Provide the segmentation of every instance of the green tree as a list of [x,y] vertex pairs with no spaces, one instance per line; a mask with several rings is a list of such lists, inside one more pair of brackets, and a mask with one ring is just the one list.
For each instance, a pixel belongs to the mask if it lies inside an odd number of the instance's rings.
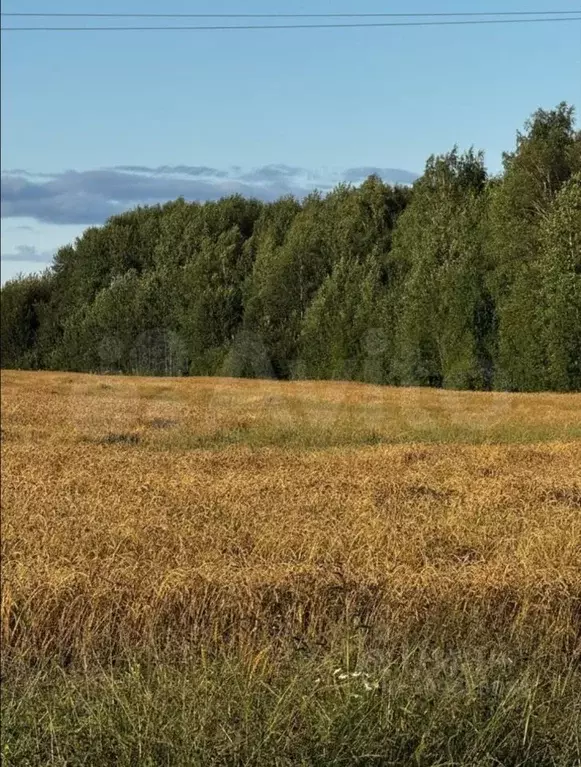
[[394,260],[399,263],[399,278],[402,286],[397,314],[397,346],[395,354],[394,371],[396,381],[408,385],[437,386],[465,386],[481,388],[485,385],[487,366],[484,353],[486,342],[482,336],[490,332],[480,316],[486,301],[481,273],[485,266],[481,257],[481,237],[479,231],[481,211],[480,197],[485,189],[486,177],[482,154],[476,154],[471,150],[461,155],[455,149],[446,155],[429,159],[423,177],[415,184],[412,202],[399,220],[394,237]]
[[81,306],[73,310],[65,322],[61,355],[61,360],[64,367],[73,371],[103,372],[111,370],[127,373],[131,372],[130,361],[130,354],[139,331],[139,319],[136,310],[136,296],[139,289],[139,276],[136,270],[132,269],[122,275],[112,278],[109,285],[100,290],[91,304]]
[[0,306],[0,334],[1,368],[10,368],[37,369],[42,366],[38,346],[38,340],[41,329],[41,322],[44,308],[50,299],[50,274],[46,272],[41,275],[19,276],[3,285]]
[[367,350],[366,343],[369,332],[376,324],[378,306],[382,298],[382,287],[379,281],[379,267],[372,262],[361,263],[352,257],[341,257],[335,265],[331,274],[326,278],[306,312],[300,337],[300,372],[304,377],[320,379],[366,380],[371,376],[375,383],[380,383],[377,373],[373,374],[367,362]]
[[579,180],[581,172],[581,133],[575,130],[573,109],[563,103],[551,111],[537,110],[517,137],[515,151],[504,154],[502,174],[488,179],[481,153],[454,151],[428,160],[424,174],[412,188],[389,186],[373,175],[358,187],[340,184],[325,196],[315,192],[301,202],[289,196],[267,204],[237,195],[201,204],[182,199],[113,216],[101,227],[90,227],[74,243],[59,250],[50,269],[42,275],[12,280],[2,288],[2,366],[9,366],[172,375],[184,373],[351,378],[382,383],[426,385],[474,389],[495,388],[530,391],[548,388],[566,391],[581,389],[580,344]]
[[325,236],[325,205],[320,195],[314,193],[306,200],[300,213],[293,215],[291,204],[286,211],[277,211],[282,215],[288,215],[292,220],[283,243],[277,246],[271,230],[267,235],[257,256],[248,292],[248,307],[245,320],[245,328],[259,338],[268,351],[274,373],[278,377],[291,377],[298,354],[299,336],[304,315],[314,295],[331,269],[332,262]]
[[542,254],[540,260],[541,301],[539,302],[540,326],[545,349],[547,366],[545,382],[549,388],[562,391],[581,391],[581,173],[577,173],[562,187],[541,227]]
[[222,233],[215,240],[208,237],[204,238],[196,259],[184,269],[184,283],[187,302],[183,310],[182,321],[191,362],[190,372],[195,375],[213,375],[219,371],[243,320],[243,292],[245,283],[252,266],[250,262],[248,250],[244,248],[244,239],[238,227],[234,226],[228,231]]
[[557,194],[573,173],[581,169],[581,133],[574,131],[574,109],[563,103],[552,111],[537,110],[526,124],[524,133],[517,133],[516,151],[504,154],[504,173],[490,197],[489,228],[487,246],[494,267],[490,274],[489,284],[497,307],[498,329],[495,386],[501,389],[534,391],[545,387],[546,362],[542,328],[544,321],[538,311],[541,281],[541,231],[544,218],[549,212]]

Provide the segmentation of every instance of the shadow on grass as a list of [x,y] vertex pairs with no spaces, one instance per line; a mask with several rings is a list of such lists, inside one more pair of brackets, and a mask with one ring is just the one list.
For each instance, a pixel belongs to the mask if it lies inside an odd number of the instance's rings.
[[552,440],[573,441],[581,438],[581,429],[569,429],[566,435],[560,430],[545,428],[493,428],[486,430],[457,426],[417,428],[395,428],[391,431],[375,429],[361,429],[345,427],[319,428],[307,426],[302,428],[273,425],[259,425],[255,427],[245,427],[220,428],[208,433],[197,434],[184,430],[175,431],[155,440],[152,448],[187,450],[217,450],[233,445],[248,446],[254,448],[273,447],[311,450],[333,448],[353,448],[371,446],[418,443],[435,444],[526,444],[547,442]]

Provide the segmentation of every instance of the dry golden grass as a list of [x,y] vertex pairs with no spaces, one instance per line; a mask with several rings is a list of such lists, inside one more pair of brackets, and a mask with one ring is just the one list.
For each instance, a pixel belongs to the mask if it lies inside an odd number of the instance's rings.
[[343,383],[289,383],[204,379],[166,380],[5,371],[2,375],[2,630],[4,646],[21,652],[79,654],[173,642],[250,642],[253,636],[294,636],[301,642],[324,642],[348,626],[376,642],[414,630],[446,634],[535,631],[535,643],[545,639],[571,650],[579,649],[581,634],[581,395],[502,395],[385,388]]

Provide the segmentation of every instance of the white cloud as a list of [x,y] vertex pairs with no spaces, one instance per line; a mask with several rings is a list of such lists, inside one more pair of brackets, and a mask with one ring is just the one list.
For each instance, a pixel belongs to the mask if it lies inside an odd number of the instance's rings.
[[232,168],[227,171],[205,166],[162,166],[149,168],[144,166],[124,166],[83,171],[69,170],[53,174],[38,174],[23,170],[3,171],[1,195],[2,218],[29,218],[45,223],[86,225],[101,224],[109,217],[141,204],[156,204],[181,197],[198,201],[214,200],[236,193],[269,201],[290,194],[300,198],[317,188],[324,192],[339,181],[360,182],[372,172],[393,183],[408,183],[415,178],[415,174],[397,169],[381,168],[351,168],[338,173],[321,175],[299,167],[278,164],[265,166],[245,171],[239,168]]

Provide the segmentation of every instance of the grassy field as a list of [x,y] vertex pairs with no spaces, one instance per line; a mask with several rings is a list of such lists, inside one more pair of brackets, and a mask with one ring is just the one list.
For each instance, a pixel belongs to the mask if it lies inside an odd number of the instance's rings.
[[2,753],[4,765],[411,765],[564,765],[581,765],[581,395],[525,395],[383,388],[357,384],[206,379],[151,379],[2,371]]

